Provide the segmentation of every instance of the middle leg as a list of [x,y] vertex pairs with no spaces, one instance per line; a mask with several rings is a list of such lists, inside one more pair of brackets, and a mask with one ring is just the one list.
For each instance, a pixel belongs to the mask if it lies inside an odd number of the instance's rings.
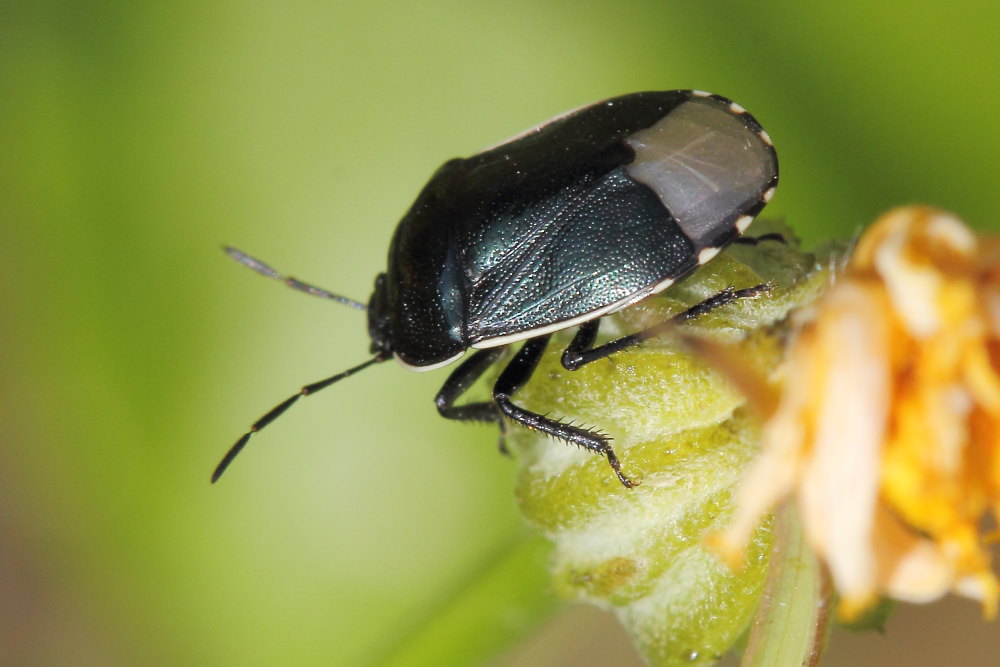
[[551,338],[551,334],[528,340],[517,354],[502,371],[495,385],[493,395],[495,404],[504,415],[530,429],[536,430],[603,455],[607,458],[609,464],[622,484],[627,488],[635,487],[639,483],[632,480],[621,472],[621,465],[611,445],[611,439],[603,434],[568,424],[522,408],[512,402],[513,395],[528,381],[535,370]]

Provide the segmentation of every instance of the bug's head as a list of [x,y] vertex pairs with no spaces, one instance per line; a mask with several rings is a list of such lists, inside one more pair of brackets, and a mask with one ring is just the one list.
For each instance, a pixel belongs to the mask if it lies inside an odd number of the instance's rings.
[[368,305],[368,327],[371,340],[370,352],[377,357],[383,359],[390,357],[392,353],[390,322],[388,311],[388,297],[386,283],[386,274],[381,273],[376,277],[374,291]]

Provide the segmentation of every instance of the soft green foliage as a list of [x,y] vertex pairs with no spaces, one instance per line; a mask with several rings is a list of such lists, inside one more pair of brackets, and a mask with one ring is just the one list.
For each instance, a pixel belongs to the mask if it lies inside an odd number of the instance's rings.
[[552,549],[538,536],[524,535],[487,564],[470,573],[470,579],[447,595],[404,635],[395,637],[383,647],[384,654],[373,661],[382,667],[408,667],[414,665],[459,665],[473,656],[497,653],[534,627],[551,612],[557,601],[549,596],[538,596],[537,591],[546,589],[543,564]]
[[[534,378],[517,396],[525,406],[586,425],[595,425],[612,435],[626,474],[641,481],[635,489],[621,487],[604,459],[516,428],[510,437],[520,457],[518,497],[523,513],[557,544],[553,567],[554,586],[562,595],[614,608],[645,656],[655,665],[710,663],[725,653],[745,629],[755,609],[767,569],[770,530],[763,525],[748,550],[747,567],[735,574],[703,547],[702,536],[723,526],[730,515],[732,490],[759,447],[759,431],[741,396],[703,361],[690,355],[674,336],[666,335],[571,372],[561,369],[559,348],[549,350]],[[754,246],[734,247],[678,286],[610,319],[621,328],[631,330],[663,320],[728,286],[741,288],[770,283],[767,294],[723,306],[677,329],[689,335],[711,336],[737,346],[745,360],[766,373],[779,363],[788,309],[808,303],[830,278],[825,263],[787,243],[766,241]],[[778,230],[791,239],[788,229],[761,226],[755,233]]]

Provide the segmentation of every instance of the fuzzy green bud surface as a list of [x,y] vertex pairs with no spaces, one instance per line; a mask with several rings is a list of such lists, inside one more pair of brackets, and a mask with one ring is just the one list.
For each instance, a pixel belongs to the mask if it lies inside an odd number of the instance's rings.
[[[758,604],[767,570],[772,525],[765,521],[747,549],[747,566],[735,573],[702,544],[705,533],[722,528],[731,516],[733,491],[760,445],[759,427],[740,393],[685,347],[677,335],[669,333],[569,372],[561,366],[560,356],[568,337],[551,346],[532,379],[515,398],[525,408],[609,434],[625,474],[640,483],[633,489],[622,487],[604,458],[521,428],[509,428],[508,443],[520,462],[517,497],[524,515],[554,543],[553,587],[564,596],[614,610],[645,659],[653,665],[711,664],[725,654],[744,633]],[[765,284],[770,288],[754,297],[727,304],[677,327],[685,336],[708,337],[736,348],[747,365],[768,375],[781,361],[789,311],[813,300],[831,278],[826,261],[799,250],[787,227],[759,222],[754,233],[779,232],[785,239],[733,246],[669,290],[603,320],[601,342],[660,323],[728,287],[739,289]]]

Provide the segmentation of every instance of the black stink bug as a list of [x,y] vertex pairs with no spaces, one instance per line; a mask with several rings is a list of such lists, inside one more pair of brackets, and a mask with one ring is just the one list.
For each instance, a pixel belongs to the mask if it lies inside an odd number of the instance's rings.
[[[606,100],[563,115],[472,157],[447,161],[430,179],[396,229],[389,251],[387,272],[379,274],[368,306],[281,275],[258,260],[229,247],[226,252],[246,266],[299,290],[367,310],[371,360],[302,389],[262,417],[232,447],[213,473],[214,483],[254,433],[278,417],[301,396],[314,393],[362,369],[393,357],[412,370],[427,371],[456,362],[470,347],[476,350],[451,373],[435,399],[440,414],[449,419],[502,423],[503,417],[604,455],[625,487],[636,484],[623,474],[608,436],[523,409],[512,401],[516,391],[530,379],[554,331],[579,326],[561,359],[570,371],[661,333],[679,318],[593,348],[601,318],[664,289],[709,260],[744,231],[772,196],[778,179],[777,155],[766,132],[743,108],[728,99],[698,91],[640,92]],[[524,344],[498,376],[491,401],[456,406],[458,399],[502,354],[504,347],[522,340]],[[724,291],[679,316],[684,319],[760,289]]]

